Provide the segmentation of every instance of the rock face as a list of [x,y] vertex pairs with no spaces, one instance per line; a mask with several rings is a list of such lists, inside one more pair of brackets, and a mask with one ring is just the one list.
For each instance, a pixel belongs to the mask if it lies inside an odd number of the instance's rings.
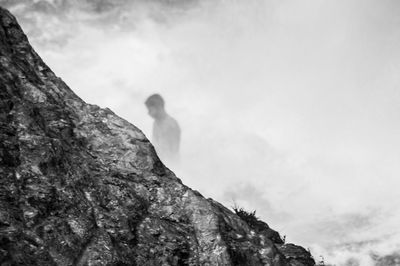
[[[158,158],[151,144],[139,129],[115,115],[112,111],[87,104],[74,94],[63,81],[52,72],[30,46],[26,37],[13,16],[0,7],[0,265],[221,265],[315,265],[309,253],[293,245],[286,248],[278,234],[265,224],[265,229],[255,231],[235,214],[215,201],[203,198],[199,193],[185,186]],[[293,254],[300,253],[298,261]],[[291,250],[286,256],[284,250]]]

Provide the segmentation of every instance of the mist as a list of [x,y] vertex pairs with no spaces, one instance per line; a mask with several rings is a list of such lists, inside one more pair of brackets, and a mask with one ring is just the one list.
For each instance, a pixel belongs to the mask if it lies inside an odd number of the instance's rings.
[[170,167],[186,185],[228,206],[238,205],[251,210],[286,237],[287,241],[309,247],[317,261],[320,254],[327,262],[343,265],[354,259],[362,265],[372,265],[374,255],[385,255],[400,250],[400,200],[398,193],[400,166],[400,78],[398,74],[400,69],[400,2],[395,0],[305,1],[288,0],[165,1],[116,1],[112,4],[100,3],[94,6],[88,1],[53,1],[0,1],[16,15],[35,49],[55,73],[59,76],[85,101],[108,108],[140,128],[150,140],[152,122],[143,103],[151,93],[160,93],[165,99],[167,112],[177,119],[182,129],[181,163]]

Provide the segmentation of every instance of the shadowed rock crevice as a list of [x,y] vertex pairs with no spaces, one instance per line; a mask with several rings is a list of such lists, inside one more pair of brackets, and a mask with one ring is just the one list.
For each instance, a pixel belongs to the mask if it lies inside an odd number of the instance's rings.
[[[267,225],[264,230],[256,230],[221,204],[203,197],[183,184],[158,158],[152,145],[138,128],[117,116],[112,111],[87,104],[72,92],[65,83],[54,74],[34,51],[15,19],[8,11],[0,8],[0,208],[0,265],[7,265],[239,265],[314,265],[313,259],[298,261],[286,255],[286,248],[279,251],[280,243]],[[309,258],[309,254],[303,252],[302,256]]]

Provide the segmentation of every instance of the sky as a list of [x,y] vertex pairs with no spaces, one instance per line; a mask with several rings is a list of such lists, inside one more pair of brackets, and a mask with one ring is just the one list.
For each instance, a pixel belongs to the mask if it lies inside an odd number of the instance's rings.
[[252,211],[292,242],[310,248],[318,261],[320,254],[328,262],[349,266],[352,259],[363,265],[372,265],[372,254],[384,255],[400,249],[400,198],[398,194],[400,167],[400,90],[400,30],[400,2],[393,0],[303,0],[299,0],[141,1],[61,1],[0,1],[0,5],[8,6],[17,17],[33,46],[49,66],[86,102],[109,108],[141,129],[151,139],[152,122],[143,103],[151,93],[160,93],[165,99],[167,112],[177,119],[182,129],[181,165],[169,166],[183,182],[203,195],[219,201],[229,208],[236,204]]

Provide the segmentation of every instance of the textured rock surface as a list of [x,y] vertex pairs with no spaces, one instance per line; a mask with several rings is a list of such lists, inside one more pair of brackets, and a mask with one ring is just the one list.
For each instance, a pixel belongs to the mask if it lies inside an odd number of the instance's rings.
[[292,244],[288,244],[280,246],[279,245],[279,250],[284,254],[288,262],[289,262],[293,265],[311,265],[315,264],[315,262],[313,258],[311,258],[309,253],[303,248],[299,246]]
[[169,170],[160,162],[152,146],[139,129],[117,116],[110,110],[87,104],[74,94],[62,80],[55,76],[32,49],[14,17],[7,11],[0,8],[0,261],[1,265],[260,265],[315,265],[309,254],[303,249],[299,260],[285,253],[287,249],[275,232],[265,224],[265,230],[253,231],[243,220],[215,201],[203,198],[199,193],[188,188]]

